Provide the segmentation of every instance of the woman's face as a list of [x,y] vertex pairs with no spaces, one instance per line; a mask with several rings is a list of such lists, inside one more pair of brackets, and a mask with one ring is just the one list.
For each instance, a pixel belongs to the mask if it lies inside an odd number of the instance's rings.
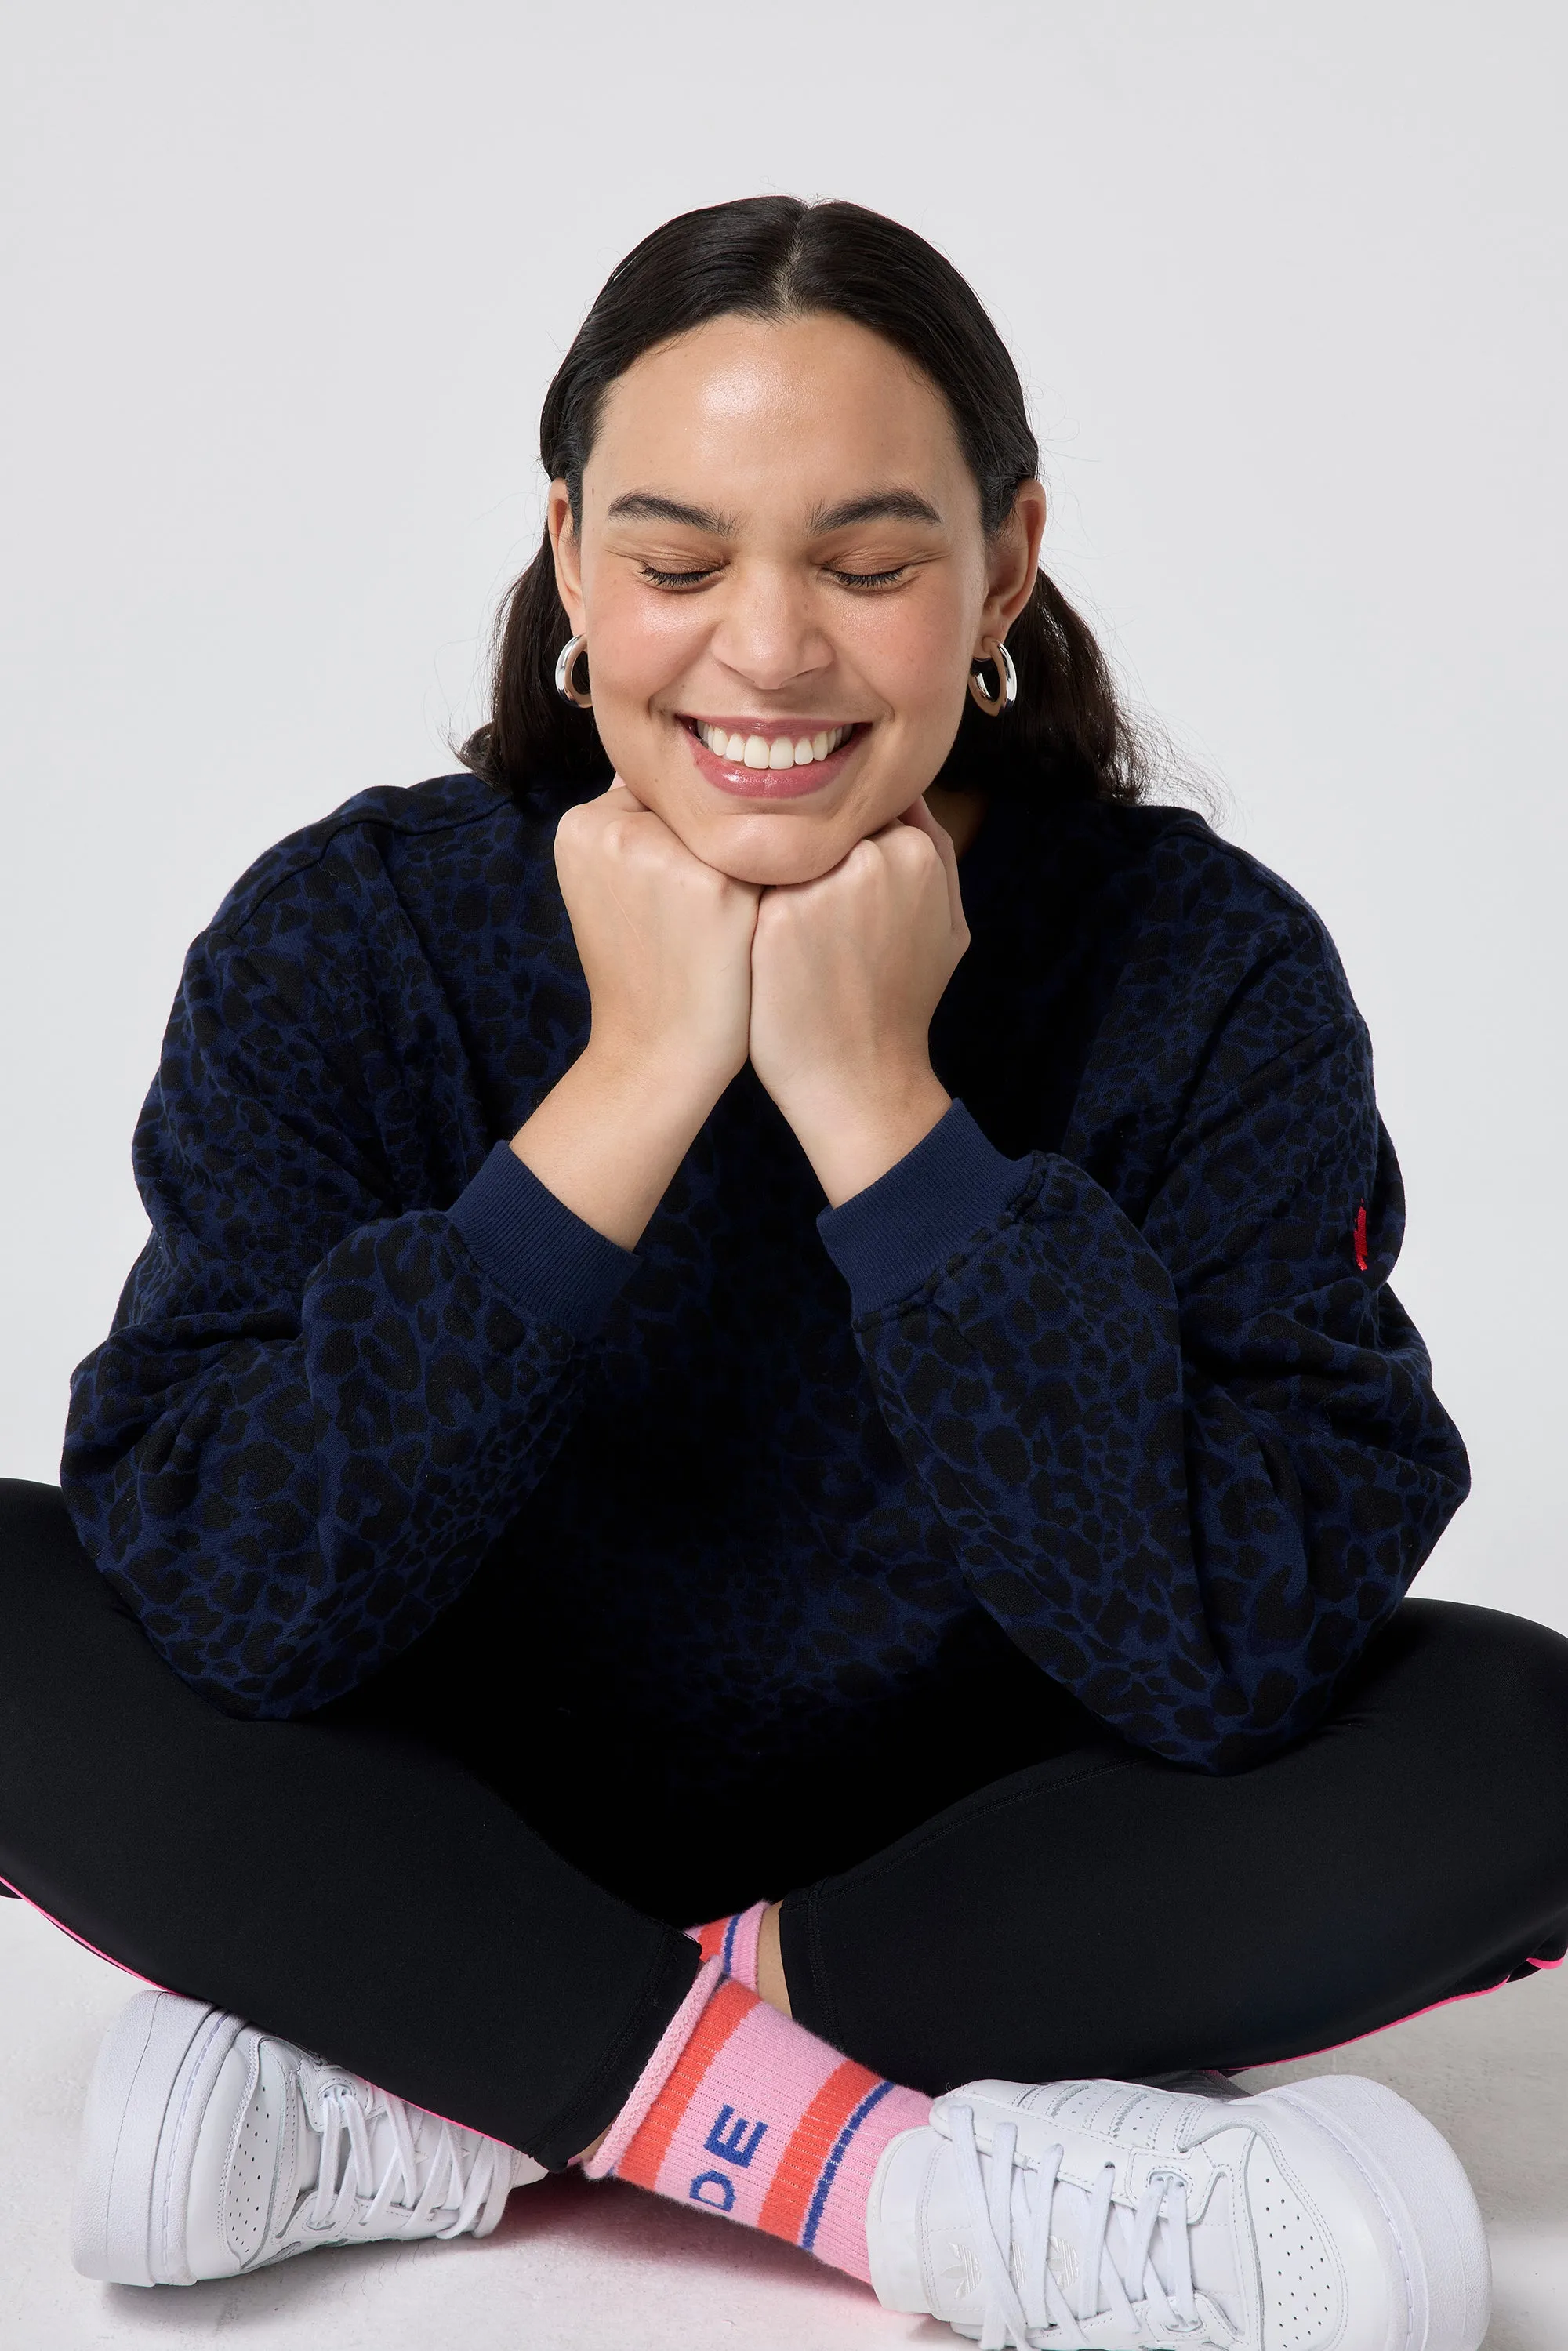
[[586,633],[595,723],[617,774],[706,862],[737,878],[767,885],[815,879],[913,803],[930,783],[951,747],[981,641],[1003,633],[1030,592],[1044,516],[1043,491],[1026,484],[1008,526],[988,543],[977,493],[941,395],[891,344],[836,315],[774,322],[727,316],[649,351],[610,388],[583,479],[580,537],[572,528],[565,484],[552,484],[549,510],[559,590],[574,630]]

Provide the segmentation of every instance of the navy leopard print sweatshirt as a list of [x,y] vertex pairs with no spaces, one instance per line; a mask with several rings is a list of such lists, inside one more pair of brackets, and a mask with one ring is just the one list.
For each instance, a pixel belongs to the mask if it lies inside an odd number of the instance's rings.
[[1398,1168],[1375,1112],[1368,1038],[1324,928],[1297,895],[1184,810],[996,805],[960,869],[974,942],[936,1015],[932,1059],[956,1105],[909,1157],[831,1213],[789,1127],[747,1070],[708,1118],[634,1256],[582,1225],[505,1146],[584,1044],[590,1005],[551,862],[553,822],[465,775],[361,796],[261,858],[191,950],[133,1153],[152,1232],[105,1341],[75,1375],[62,1482],[81,1540],[179,1675],[231,1713],[289,1718],[346,1694],[416,1643],[487,1562],[513,1578],[530,1669],[693,1786],[816,1751],[910,1699],[1044,1675],[1128,1742],[1210,1771],[1243,1767],[1307,1730],[1467,1491],[1464,1447],[1433,1394],[1425,1346],[1387,1285],[1404,1223]]

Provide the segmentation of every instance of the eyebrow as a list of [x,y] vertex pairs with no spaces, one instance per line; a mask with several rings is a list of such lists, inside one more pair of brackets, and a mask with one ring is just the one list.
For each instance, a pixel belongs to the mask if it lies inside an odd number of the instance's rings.
[[[845,500],[830,507],[818,507],[809,519],[809,531],[814,536],[873,520],[894,519],[940,525],[940,514],[924,496],[910,488],[895,487]],[[697,507],[651,491],[630,491],[611,500],[606,517],[661,521],[685,526],[716,537],[733,538],[738,535],[738,520],[711,509]]]
[[904,520],[940,525],[940,514],[924,496],[910,488],[895,487],[844,501],[831,507],[815,509],[809,523],[813,534],[836,530],[867,521],[885,519]]
[[682,525],[718,537],[737,537],[739,527],[736,519],[710,509],[696,507],[655,493],[636,491],[622,494],[612,500],[607,509],[607,517],[664,521]]

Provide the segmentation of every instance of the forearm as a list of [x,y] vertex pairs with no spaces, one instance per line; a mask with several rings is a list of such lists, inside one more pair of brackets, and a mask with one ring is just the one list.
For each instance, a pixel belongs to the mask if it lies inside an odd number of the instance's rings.
[[634,1249],[716,1099],[711,1073],[687,1069],[678,1061],[617,1056],[594,1047],[592,1041],[512,1139],[511,1149],[536,1177],[585,1224],[625,1249]]
[[752,949],[751,1061],[759,1079],[786,1117],[810,1159],[833,1209],[865,1190],[916,1149],[950,1109],[952,1100],[930,1067],[928,1037],[933,1012],[967,945],[952,841],[918,802],[904,820],[859,843],[840,867],[815,883],[763,893]]
[[[821,1219],[824,1238],[852,1284],[859,1343],[889,1427],[946,1520],[975,1595],[1021,1650],[1128,1741],[1186,1765],[1223,1771],[1252,1763],[1312,1728],[1373,1627],[1386,1617],[1463,1490],[1463,1455],[1448,1447],[1417,1365],[1389,1346],[1364,1283],[1304,1278],[1305,1311],[1278,1291],[1278,1256],[1249,1260],[1205,1232],[1218,1278],[1186,1306],[1208,1340],[1198,1361],[1187,1353],[1173,1272],[1113,1198],[1061,1156],[1040,1157],[1024,1186],[959,1112],[887,1181]],[[1347,1237],[1326,1232],[1322,1272],[1351,1255]]]
[[238,1712],[278,1717],[308,1709],[341,1694],[418,1636],[452,1600],[551,1462],[578,1407],[584,1348],[578,1333],[534,1317],[528,1300],[487,1276],[453,1216],[429,1210],[364,1227],[344,1238],[307,1280],[298,1310],[259,1299],[194,1340],[177,1310],[201,1271],[170,1269],[165,1301],[132,1298],[133,1313],[76,1374],[61,1479],[78,1534],[145,1622],[155,1646],[188,1683]]
[[835,1208],[875,1183],[930,1134],[952,1106],[952,1099],[926,1062],[907,1071],[886,1066],[869,1070],[852,1092],[825,1082],[820,1089],[804,1088],[791,1103],[794,1130],[814,1169],[831,1207]]

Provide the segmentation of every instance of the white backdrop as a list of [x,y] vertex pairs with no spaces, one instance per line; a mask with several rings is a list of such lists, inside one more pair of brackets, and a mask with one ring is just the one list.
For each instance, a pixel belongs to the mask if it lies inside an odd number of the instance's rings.
[[904,218],[946,248],[992,307],[1031,387],[1055,506],[1049,559],[1103,629],[1134,691],[1228,789],[1226,828],[1303,889],[1330,921],[1378,1046],[1381,1096],[1406,1171],[1412,1226],[1400,1282],[1472,1448],[1478,1488],[1422,1583],[1568,1624],[1562,1563],[1563,1243],[1563,183],[1558,117],[1568,46],[1558,0],[1318,0],[1309,11],[1238,0],[800,0],[788,10],[732,0],[63,0],[9,11],[0,124],[5,690],[0,698],[2,1472],[53,1476],[68,1369],[101,1335],[143,1231],[127,1152],[185,944],[257,851],[361,789],[449,769],[444,737],[471,722],[490,608],[538,538],[535,425],[541,390],[607,268],[648,226],[686,205],[767,189],[849,195]]

